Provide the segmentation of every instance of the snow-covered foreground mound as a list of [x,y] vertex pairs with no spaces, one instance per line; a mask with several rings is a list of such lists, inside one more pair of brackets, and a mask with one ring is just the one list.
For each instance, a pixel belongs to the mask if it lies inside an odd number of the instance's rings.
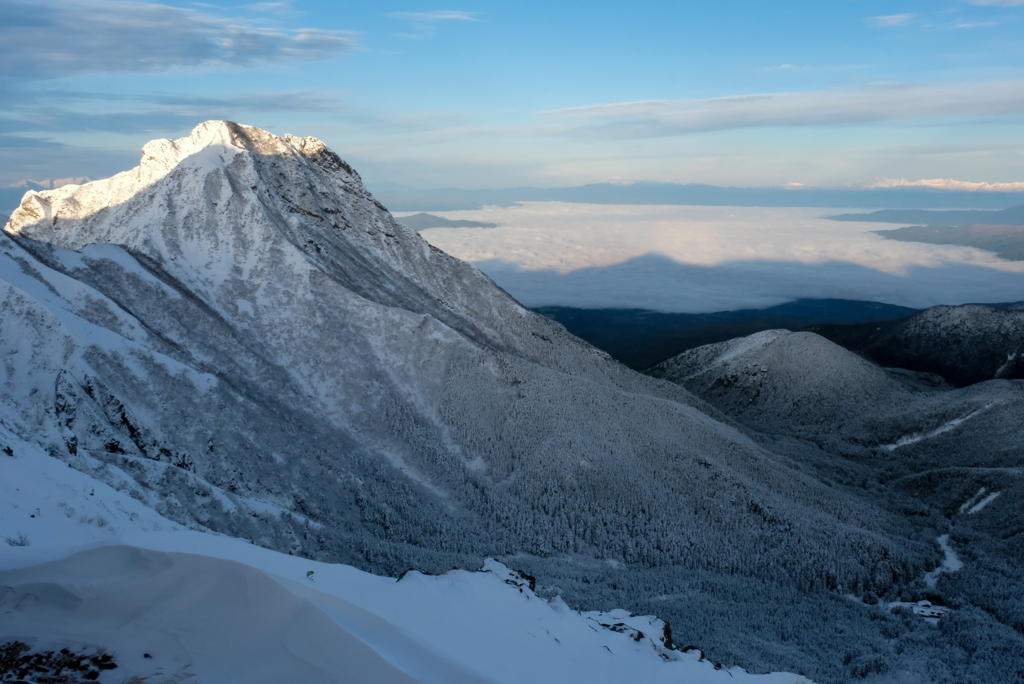
[[348,566],[316,562],[267,550],[240,540],[184,529],[126,495],[77,471],[6,432],[13,456],[0,454],[0,537],[28,543],[24,546],[0,545],[0,645],[19,640],[36,650],[107,651],[118,667],[101,674],[100,682],[124,682],[128,676],[195,674],[197,682],[335,683],[622,682],[755,682],[767,684],[798,684],[809,680],[791,674],[749,675],[738,668],[719,670],[696,651],[672,651],[663,621],[619,611],[580,614],[558,599],[544,600],[532,592],[529,579],[492,560],[479,572],[455,570],[436,577],[410,572],[399,580],[367,574]]

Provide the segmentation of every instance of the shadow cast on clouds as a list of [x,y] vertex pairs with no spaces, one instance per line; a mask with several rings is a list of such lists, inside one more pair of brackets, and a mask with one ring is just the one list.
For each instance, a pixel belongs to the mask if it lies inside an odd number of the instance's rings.
[[609,266],[585,268],[563,273],[552,270],[527,270],[495,258],[474,264],[527,307],[564,306],[583,308],[640,308],[659,311],[697,313],[767,307],[803,298],[819,299],[826,298],[875,301],[917,308],[946,304],[1016,301],[1019,297],[1024,278],[1020,273],[996,270],[975,265],[948,262],[935,267],[913,266],[900,276],[848,262],[830,261],[814,264],[769,260],[735,260],[712,266],[685,264],[659,254],[649,254]]

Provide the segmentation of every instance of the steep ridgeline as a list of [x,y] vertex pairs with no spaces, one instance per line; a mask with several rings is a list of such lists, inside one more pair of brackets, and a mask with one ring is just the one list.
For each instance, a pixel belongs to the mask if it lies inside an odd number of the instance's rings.
[[[486,555],[507,557],[583,607],[637,606],[672,619],[678,639],[700,639],[697,627],[713,624],[751,637],[740,646],[720,641],[719,654],[751,668],[801,669],[821,681],[842,681],[846,668],[829,637],[771,619],[764,596],[836,596],[845,591],[884,591],[934,564],[938,552],[907,521],[841,487],[825,484],[755,443],[747,434],[681,387],[631,372],[544,317],[527,311],[475,268],[432,248],[371,197],[354,170],[316,139],[282,136],[226,122],[206,122],[185,139],[149,142],[139,167],[106,180],[27,194],[0,236],[0,340],[3,426],[85,473],[118,487],[170,519],[248,539],[273,549],[386,573],[474,566]],[[721,592],[695,609],[675,579],[686,576]],[[738,606],[744,611],[734,624],[724,618]]]
[[959,387],[992,379],[1024,379],[1024,302],[1000,309],[982,305],[935,306],[901,320],[845,325],[814,325],[806,328],[881,365],[940,375]]
[[[945,564],[946,572],[933,572],[902,591],[902,600],[926,600],[955,609],[942,618],[935,648],[945,670],[929,674],[923,681],[1024,681],[1024,600],[1019,589],[1024,583],[1024,513],[1020,509],[1024,485],[1024,380],[991,379],[957,390],[935,375],[898,369],[884,369],[812,333],[777,330],[692,350],[652,368],[651,373],[684,386],[757,431],[757,440],[775,451],[784,451],[822,477],[857,486],[877,500],[889,500],[892,506],[941,535],[959,563]],[[940,307],[921,314],[936,339],[985,339],[984,330],[970,330],[971,320],[989,321],[989,307]]]

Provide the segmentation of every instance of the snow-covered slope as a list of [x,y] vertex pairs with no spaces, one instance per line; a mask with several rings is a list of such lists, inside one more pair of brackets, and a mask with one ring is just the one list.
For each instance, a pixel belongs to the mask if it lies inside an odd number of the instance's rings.
[[813,333],[773,330],[690,350],[651,369],[649,373],[685,387],[729,415],[764,433],[797,435],[821,441],[827,438],[842,440],[847,450],[854,445],[889,453],[907,454],[915,448],[942,453],[951,461],[977,444],[994,451],[1019,449],[1024,441],[1014,427],[1024,410],[1021,383],[994,381],[956,390],[936,376],[902,369],[885,369]]
[[14,455],[0,454],[0,538],[25,540],[22,546],[0,545],[0,644],[23,642],[35,652],[64,649],[92,655],[104,649],[117,668],[102,671],[99,682],[124,682],[134,675],[164,681],[161,675],[192,674],[200,681],[249,684],[365,682],[369,684],[424,682],[474,684],[506,682],[749,682],[753,684],[798,684],[809,681],[797,675],[753,676],[739,669],[718,669],[698,652],[672,650],[662,621],[625,612],[578,613],[558,598],[543,600],[530,588],[530,580],[490,559],[479,572],[456,570],[435,577],[412,572],[397,580],[368,574],[347,566],[327,564],[277,553],[240,540],[181,528],[123,492],[110,488],[9,434],[3,434]]
[[[410,564],[444,568],[452,552],[472,554],[594,552],[633,561],[733,565],[704,549],[728,529],[748,548],[765,546],[764,564],[808,580],[819,571],[801,559],[835,545],[878,546],[878,514],[851,501],[836,506],[836,494],[797,473],[788,473],[743,435],[700,410],[703,404],[681,389],[632,373],[547,320],[525,310],[474,268],[438,252],[396,222],[368,193],[353,170],[315,139],[277,138],[262,130],[210,121],[184,140],[149,143],[141,167],[103,181],[28,195],[6,228],[18,241],[4,240],[4,346],[22,351],[4,387],[20,434],[32,436],[83,469],[94,459],[124,465],[158,510],[284,550],[396,571]],[[808,527],[772,552],[753,521],[718,522],[709,499],[740,491]],[[893,545],[897,573],[918,562]],[[694,502],[682,510],[675,505],[681,494]],[[839,526],[837,507],[853,523]]]
[[[932,615],[952,651],[940,658],[951,668],[925,676],[923,681],[1024,681],[1024,601],[1019,590],[1024,580],[1024,519],[1019,504],[1024,491],[1024,380],[991,379],[957,389],[933,375],[877,366],[813,334],[773,331],[692,350],[657,367],[653,372],[685,386],[756,430],[756,438],[768,447],[786,453],[822,477],[863,490],[866,497],[887,501],[936,537],[944,556],[942,563],[903,590],[899,601],[868,595],[862,600],[889,609],[905,606],[921,616]],[[975,307],[959,307],[963,316],[946,316],[944,311],[925,319],[933,327],[928,336],[960,344],[983,334],[969,323]],[[998,334],[986,340],[998,344]]]
[[[741,426],[680,386],[631,372],[550,321],[526,310],[477,270],[436,250],[392,219],[346,163],[315,139],[283,137],[227,122],[207,122],[183,140],[149,143],[140,167],[103,181],[27,194],[0,237],[0,427],[97,481],[112,486],[182,527],[216,531],[291,555],[396,575],[410,567],[433,572],[499,557],[537,576],[546,594],[560,593],[579,607],[654,612],[672,621],[679,638],[751,668],[800,670],[840,681],[851,666],[836,654],[835,635],[802,628],[799,637],[771,615],[769,595],[793,605],[808,625],[833,593],[866,588],[881,593],[924,573],[941,552],[898,512],[818,477],[789,455],[764,448]],[[692,610],[694,596],[678,589],[691,580],[715,598]],[[702,637],[716,627],[723,630],[711,645]]]
[[959,387],[992,379],[1024,379],[1024,302],[1005,308],[997,308],[981,305],[935,306],[901,320],[862,324],[811,326],[812,330],[882,365],[938,374]]
[[769,330],[746,337],[689,350],[652,368],[648,374],[685,386],[729,414],[759,425],[837,425],[883,402],[891,409],[908,401],[911,392],[877,366],[812,333],[793,333],[783,330]]

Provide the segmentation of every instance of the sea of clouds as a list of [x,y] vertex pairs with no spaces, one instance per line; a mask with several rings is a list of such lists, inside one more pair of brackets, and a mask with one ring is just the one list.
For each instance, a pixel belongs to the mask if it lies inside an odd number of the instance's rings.
[[527,202],[517,206],[442,213],[448,218],[498,223],[494,229],[436,228],[423,231],[422,236],[438,248],[474,264],[526,306],[568,306],[584,308],[634,308],[693,313],[767,307],[801,298],[831,298],[868,300],[921,308],[934,305],[1018,301],[1024,291],[1024,262],[1006,261],[977,248],[888,241],[871,231],[894,227],[886,224],[830,221],[824,216],[848,212],[844,209],[723,207],[644,205],[597,205],[555,202]]

